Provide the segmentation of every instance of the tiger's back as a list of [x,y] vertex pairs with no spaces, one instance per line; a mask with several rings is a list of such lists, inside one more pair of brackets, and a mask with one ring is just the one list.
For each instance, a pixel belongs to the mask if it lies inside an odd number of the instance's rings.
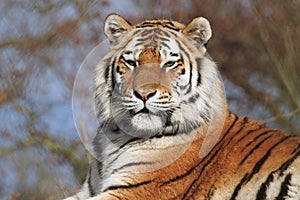
[[300,137],[289,135],[267,127],[256,121],[233,114],[228,111],[222,84],[216,65],[206,51],[206,44],[212,35],[208,20],[201,18],[196,18],[186,26],[169,20],[158,20],[146,21],[133,26],[118,15],[110,15],[106,21],[104,29],[111,43],[111,51],[98,65],[96,71],[96,109],[100,124],[97,135],[93,142],[96,158],[92,161],[83,189],[73,198],[84,199],[147,199],[209,199],[213,200],[226,199],[300,199]]

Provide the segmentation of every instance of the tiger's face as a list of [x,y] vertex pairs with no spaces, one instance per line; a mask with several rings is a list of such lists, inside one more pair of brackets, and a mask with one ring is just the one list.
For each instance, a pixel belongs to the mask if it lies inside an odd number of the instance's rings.
[[99,96],[110,98],[109,104],[100,99],[96,100],[100,117],[107,119],[110,123],[114,122],[116,126],[124,132],[135,137],[151,137],[190,132],[199,126],[209,123],[213,111],[212,104],[220,98],[221,93],[218,75],[215,68],[215,64],[207,57],[205,45],[211,36],[211,30],[208,21],[203,18],[196,18],[189,25],[185,26],[176,22],[161,20],[146,21],[133,27],[119,15],[110,15],[107,19],[105,25],[105,32],[111,43],[111,51],[105,64],[99,64],[107,68],[100,70],[99,78],[105,76],[105,82],[96,81]]
[[[165,38],[165,42],[161,44],[155,41],[155,44],[147,46],[150,41],[146,40],[139,44],[144,39],[141,37],[136,37],[129,42],[121,53],[121,55],[116,64],[116,68],[113,72],[115,77],[115,82],[113,107],[114,116],[121,128],[127,130],[126,132],[144,137],[153,135],[159,133],[165,132],[167,128],[172,128],[167,132],[176,132],[178,128],[180,111],[180,98],[182,98],[184,92],[188,92],[189,88],[189,79],[190,69],[188,66],[187,58],[179,51],[179,47],[174,40]],[[155,33],[155,27],[150,32],[151,40],[156,40],[158,36]]]

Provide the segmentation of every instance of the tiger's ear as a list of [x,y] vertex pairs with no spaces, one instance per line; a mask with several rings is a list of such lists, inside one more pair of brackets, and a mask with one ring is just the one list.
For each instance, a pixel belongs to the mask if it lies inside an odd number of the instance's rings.
[[106,18],[104,26],[104,32],[107,37],[112,45],[113,45],[117,44],[120,40],[128,31],[132,30],[132,27],[129,22],[128,22],[123,18],[120,16],[116,14],[111,14]]
[[198,18],[194,18],[182,31],[184,35],[196,42],[196,44],[204,45],[205,46],[208,41],[211,37],[212,36],[212,32],[209,21],[206,19],[202,17],[196,17]]

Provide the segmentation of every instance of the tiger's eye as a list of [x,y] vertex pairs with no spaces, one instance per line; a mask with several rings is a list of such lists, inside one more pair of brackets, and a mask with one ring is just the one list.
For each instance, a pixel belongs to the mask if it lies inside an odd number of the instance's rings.
[[176,63],[173,61],[169,61],[163,65],[165,66],[163,67],[171,67]]
[[129,65],[133,67],[136,67],[136,62],[132,60],[125,60],[125,62]]

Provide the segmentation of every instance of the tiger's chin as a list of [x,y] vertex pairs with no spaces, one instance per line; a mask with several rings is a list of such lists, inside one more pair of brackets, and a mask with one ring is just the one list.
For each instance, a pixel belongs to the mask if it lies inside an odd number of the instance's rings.
[[160,134],[162,132],[164,125],[163,119],[161,119],[161,117],[154,115],[144,113],[140,113],[135,115],[128,121],[129,120],[120,121],[117,123],[120,129],[126,134],[130,135],[134,137],[145,138],[153,137]]

